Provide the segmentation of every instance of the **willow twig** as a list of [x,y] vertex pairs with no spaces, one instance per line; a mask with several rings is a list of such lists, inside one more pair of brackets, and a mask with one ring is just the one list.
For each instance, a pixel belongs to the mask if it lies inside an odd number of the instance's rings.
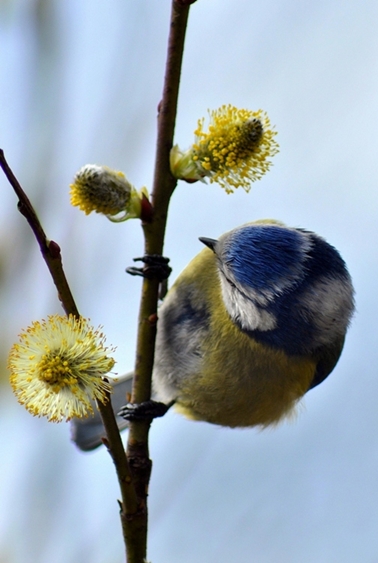
[[[18,208],[29,224],[37,240],[43,257],[48,267],[54,283],[58,291],[58,295],[66,315],[80,316],[65,275],[63,268],[60,247],[56,242],[48,240],[36,213],[29,199],[6,161],[4,151],[0,148],[0,165],[19,199]],[[121,515],[125,510],[126,505],[131,512],[137,513],[139,507],[130,469],[123,447],[109,395],[105,404],[98,402],[98,407],[103,421],[107,436],[106,445],[115,465],[118,479],[120,485],[122,501],[121,506]],[[126,543],[124,522],[121,517],[122,526]]]
[[67,281],[63,268],[60,247],[56,242],[47,239],[45,232],[30,201],[8,164],[4,155],[4,151],[0,148],[0,165],[19,199],[18,204],[18,211],[25,217],[31,228],[39,245],[42,255],[46,263],[58,292],[58,296],[67,315],[71,314],[78,317],[79,313]]

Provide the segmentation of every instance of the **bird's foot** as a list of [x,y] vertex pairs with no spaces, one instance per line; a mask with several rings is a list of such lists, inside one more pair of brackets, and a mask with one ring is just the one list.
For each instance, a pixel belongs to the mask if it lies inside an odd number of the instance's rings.
[[136,275],[141,276],[145,278],[152,279],[154,278],[161,282],[165,281],[169,276],[172,270],[169,265],[169,258],[164,257],[156,254],[146,255],[142,257],[135,258],[134,262],[140,261],[144,263],[144,266],[140,268],[134,267],[130,267],[126,269],[126,272],[132,275]]
[[173,401],[167,404],[153,400],[149,400],[141,403],[129,403],[122,407],[118,413],[118,415],[131,422],[138,421],[152,420],[152,419],[164,416],[169,409],[174,403]]

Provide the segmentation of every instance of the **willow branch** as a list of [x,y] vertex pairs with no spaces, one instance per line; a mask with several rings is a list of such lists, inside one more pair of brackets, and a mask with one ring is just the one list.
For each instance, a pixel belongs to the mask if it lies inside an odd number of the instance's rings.
[[14,190],[19,200],[18,205],[18,211],[25,217],[31,228],[39,245],[42,255],[51,274],[53,280],[58,292],[58,296],[67,315],[71,314],[78,317],[79,313],[67,281],[63,268],[60,247],[56,242],[48,240],[42,226],[30,201],[8,164],[4,155],[4,151],[0,148],[0,165]]
[[[190,5],[194,0],[173,0],[172,5],[165,74],[162,99],[158,107],[158,127],[154,179],[151,197],[154,210],[152,221],[143,223],[146,254],[163,254],[163,248],[169,202],[177,182],[170,172],[169,156],[173,143],[182,62],[186,29]],[[157,319],[157,307],[159,282],[155,279],[143,279],[139,315],[135,370],[133,384],[132,401],[138,403],[148,400],[151,394],[151,379],[153,366]],[[138,497],[146,500],[151,467],[148,448],[148,434],[150,425],[148,421],[130,423],[127,454],[133,475]],[[130,532],[128,536],[132,539],[127,546],[128,563],[142,563],[146,557],[147,531],[147,503],[145,511],[129,518],[126,524]]]
[[[54,283],[58,291],[58,295],[66,314],[79,317],[79,313],[67,281],[63,267],[60,249],[59,245],[53,241],[49,241],[30,201],[8,164],[2,149],[0,149],[0,165],[19,199],[18,208],[29,224],[35,236]],[[105,404],[98,402],[98,406],[103,421],[107,436],[106,445],[115,465],[120,486],[123,506],[129,506],[134,513],[138,507],[137,497],[132,482],[131,474],[114,414],[109,396]]]

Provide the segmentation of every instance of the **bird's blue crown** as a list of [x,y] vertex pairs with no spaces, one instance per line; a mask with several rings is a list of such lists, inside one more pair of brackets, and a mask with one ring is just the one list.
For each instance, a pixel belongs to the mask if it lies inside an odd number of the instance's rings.
[[284,279],[288,282],[290,280],[298,282],[303,276],[303,265],[309,245],[308,241],[296,231],[274,225],[256,225],[237,230],[230,236],[223,258],[226,265],[231,269],[236,280],[241,284],[259,290],[275,285]]
[[311,273],[311,280],[321,275],[345,276],[346,272],[345,264],[336,249],[315,234],[301,229],[291,229],[277,225],[250,225],[234,231],[225,244],[222,259],[227,267],[231,270],[235,281],[258,292],[266,289],[278,291],[296,287]]

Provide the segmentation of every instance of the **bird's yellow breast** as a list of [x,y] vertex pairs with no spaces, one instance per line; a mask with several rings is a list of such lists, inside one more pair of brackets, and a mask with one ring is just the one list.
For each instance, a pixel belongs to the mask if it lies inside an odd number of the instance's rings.
[[195,257],[177,281],[191,288],[194,304],[207,303],[209,318],[209,328],[204,335],[200,348],[201,364],[195,373],[191,372],[180,381],[179,396],[175,406],[178,410],[190,418],[202,420],[217,424],[235,427],[260,425],[264,426],[276,422],[291,411],[297,402],[307,391],[315,373],[316,363],[311,359],[295,356],[289,356],[282,351],[259,343],[242,332],[231,320],[223,303],[215,256],[210,250],[205,249]]

